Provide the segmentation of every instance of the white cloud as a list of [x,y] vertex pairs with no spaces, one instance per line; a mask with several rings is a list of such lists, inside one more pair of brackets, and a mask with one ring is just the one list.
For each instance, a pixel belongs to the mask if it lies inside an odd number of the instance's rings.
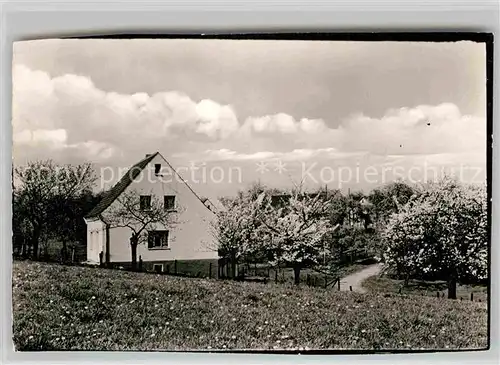
[[[64,139],[68,146],[87,143],[95,139],[119,149],[134,149],[135,145],[148,145],[152,148],[156,141],[156,147],[164,141],[178,135],[185,137],[198,136],[214,140],[226,137],[238,128],[238,122],[235,114],[230,105],[222,105],[210,100],[203,100],[198,103],[192,100],[188,96],[176,91],[159,93],[152,95],[141,93],[127,95],[98,90],[89,78],[70,74],[52,78],[44,72],[31,70],[23,65],[16,65],[13,70],[13,128],[17,143],[26,139],[29,133],[45,130],[59,131],[65,129],[67,133]],[[40,131],[36,134],[32,142],[43,139]],[[54,138],[53,134],[46,138]]]
[[283,113],[277,113],[279,114],[269,115],[258,117],[251,117],[247,118],[242,128],[243,131],[258,134],[280,133],[285,134],[294,134],[303,132],[311,134],[319,133],[327,128],[323,120],[319,119],[310,119],[304,118],[299,121],[297,121],[290,115]]
[[363,149],[378,154],[426,154],[476,152],[485,152],[486,143],[486,121],[482,118],[472,116],[462,115],[457,107],[452,104],[447,103],[434,106],[423,105],[412,108],[405,108],[389,110],[382,118],[373,118],[362,115],[355,115],[346,120],[339,129],[342,133],[340,138],[342,150],[359,150]]
[[[486,123],[483,117],[463,115],[456,105],[448,103],[435,106],[427,105],[389,110],[381,117],[377,118],[360,114],[351,116],[342,122],[308,118],[296,119],[287,113],[250,117],[240,123],[233,107],[206,98],[198,102],[179,91],[165,91],[150,95],[142,92],[127,95],[99,90],[87,76],[65,75],[56,77],[18,65],[13,68],[13,121],[15,155],[23,154],[33,158],[53,157],[58,154],[70,158],[110,161],[122,157],[129,162],[140,159],[143,154],[158,150],[166,155],[200,161],[251,161],[281,159],[288,162],[299,161],[333,161],[337,164],[348,164],[361,155],[384,157],[376,163],[412,165],[422,163],[456,165],[465,162],[470,165],[484,167],[486,147]],[[336,129],[328,125],[339,125]]]
[[177,157],[189,158],[193,160],[197,158],[203,161],[253,161],[279,159],[286,161],[295,161],[308,160],[314,158],[323,159],[336,159],[364,155],[364,152],[341,152],[334,148],[322,148],[318,149],[295,149],[290,151],[282,152],[262,151],[251,153],[239,153],[233,150],[226,149],[212,150],[207,150],[202,154],[192,155],[194,154],[178,154]]
[[210,100],[205,99],[196,105],[196,110],[199,117],[198,125],[196,131],[200,133],[204,133],[213,138],[219,136],[224,139],[239,128],[238,121],[234,112],[231,107],[226,105],[224,106]]
[[323,131],[327,129],[327,128],[323,120],[319,119],[312,119],[302,118],[299,122],[300,130],[304,131],[304,132],[312,134],[313,133],[320,133]]
[[113,157],[115,151],[114,147],[102,142],[94,141],[89,141],[71,144],[67,144],[67,133],[65,129],[47,130],[40,129],[38,130],[30,130],[26,129],[13,135],[13,140],[17,148],[25,146],[26,147],[34,149],[49,149],[55,152],[67,152],[70,150],[86,158],[93,159],[97,158],[105,160]]
[[22,131],[14,134],[13,139],[15,143],[20,144],[30,144],[35,145],[38,143],[43,143],[55,146],[60,146],[65,144],[67,140],[67,135],[66,130],[62,129],[52,130],[43,130],[45,129],[31,130],[26,129]]
[[108,145],[108,144],[96,141],[86,141],[88,142],[79,143],[67,146],[67,147],[82,151],[83,151],[85,155],[93,159],[99,159],[106,160],[112,158],[116,152],[114,147]]
[[235,161],[256,160],[260,160],[276,158],[280,155],[275,152],[267,151],[263,151],[252,153],[244,154],[246,153],[239,153],[235,151],[227,149],[221,149],[217,150],[207,150],[200,156],[191,156],[196,157],[204,161]]

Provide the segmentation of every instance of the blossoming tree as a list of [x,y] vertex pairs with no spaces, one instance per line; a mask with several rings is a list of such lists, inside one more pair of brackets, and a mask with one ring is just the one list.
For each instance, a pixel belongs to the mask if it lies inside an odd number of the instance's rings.
[[294,272],[294,282],[297,286],[300,282],[300,273],[303,268],[318,265],[326,253],[327,247],[324,243],[325,235],[331,231],[328,216],[330,201],[323,198],[321,194],[306,194],[299,189],[291,193],[286,205],[277,208],[272,206],[269,195],[263,193],[257,201],[259,208],[258,212],[268,238],[265,243],[271,258],[271,265],[284,264],[293,268]]
[[407,282],[409,278],[427,275],[446,280],[448,284],[448,297],[455,299],[457,282],[466,279],[483,279],[487,277],[488,238],[487,219],[487,200],[484,186],[465,185],[446,177],[442,181],[425,186],[417,197],[401,207],[400,211],[390,217],[383,235],[387,248],[385,254],[386,264],[404,274]]
[[231,268],[231,277],[236,277],[236,265],[244,258],[248,258],[259,253],[261,247],[259,239],[260,228],[261,224],[257,216],[257,212],[256,201],[247,196],[241,195],[233,199],[224,199],[222,202],[224,208],[217,211],[217,219],[212,222],[212,229],[216,244],[215,250],[217,250],[220,257],[226,259]]

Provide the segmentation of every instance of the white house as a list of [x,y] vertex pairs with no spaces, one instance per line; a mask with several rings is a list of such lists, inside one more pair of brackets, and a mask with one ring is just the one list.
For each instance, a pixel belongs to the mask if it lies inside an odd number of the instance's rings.
[[139,193],[137,199],[141,199],[147,204],[153,194],[163,201],[166,209],[182,207],[179,211],[177,224],[172,227],[160,227],[156,230],[148,232],[149,238],[147,244],[139,244],[137,248],[137,259],[141,259],[146,270],[165,271],[175,260],[185,262],[194,261],[217,262],[218,256],[215,248],[215,242],[211,232],[211,222],[215,217],[213,205],[207,200],[200,198],[190,186],[180,176],[160,153],[148,154],[147,156],[132,167],[120,180],[115,186],[108,191],[102,199],[85,218],[87,229],[87,262],[95,264],[102,262],[114,266],[128,266],[131,261],[131,250],[129,241],[131,234],[130,228],[124,227],[112,227],[106,221],[106,212],[111,209],[121,195],[131,190]]

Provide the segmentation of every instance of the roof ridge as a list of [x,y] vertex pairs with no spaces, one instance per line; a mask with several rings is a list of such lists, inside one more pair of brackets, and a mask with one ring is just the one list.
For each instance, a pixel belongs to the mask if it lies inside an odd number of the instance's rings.
[[148,164],[159,152],[155,152],[154,154],[145,155],[147,156],[129,168],[129,169],[112,188],[107,191],[99,202],[84,218],[90,218],[98,216],[112,204],[118,197],[135,179],[144,169]]
[[[130,168],[111,189],[107,191],[99,202],[84,218],[90,218],[99,216],[103,212],[115,201],[156,156],[160,155],[170,168],[176,174],[192,193],[202,204],[206,209],[215,214],[215,212],[206,205],[201,198],[187,182],[161,153],[157,151],[156,153],[150,154],[132,166]],[[216,208],[212,201],[207,197],[205,201],[209,201],[212,206]]]

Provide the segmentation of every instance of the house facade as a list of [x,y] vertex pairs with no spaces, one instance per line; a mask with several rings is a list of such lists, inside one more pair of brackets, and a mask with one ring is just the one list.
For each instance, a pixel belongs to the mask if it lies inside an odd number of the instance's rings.
[[147,209],[152,199],[160,199],[166,209],[177,215],[176,223],[170,227],[157,226],[145,233],[146,239],[137,246],[137,260],[141,260],[145,269],[158,271],[177,270],[177,261],[185,262],[202,261],[216,263],[218,258],[215,241],[211,229],[212,222],[215,217],[214,208],[209,201],[198,196],[194,190],[187,184],[160,153],[156,152],[145,157],[131,168],[112,189],[108,191],[100,202],[85,218],[87,229],[87,262],[94,264],[105,263],[112,266],[128,266],[131,262],[130,238],[133,231],[128,227],[113,227],[105,217],[119,202],[119,197],[132,191],[137,193],[137,198],[140,202],[140,209]]

